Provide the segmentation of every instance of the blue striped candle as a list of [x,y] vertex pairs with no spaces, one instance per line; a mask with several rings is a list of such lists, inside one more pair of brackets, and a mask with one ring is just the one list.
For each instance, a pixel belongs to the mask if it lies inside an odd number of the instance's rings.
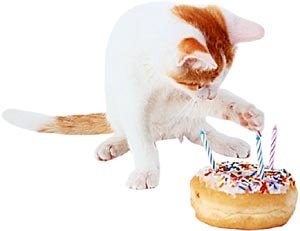
[[256,135],[256,146],[257,150],[258,166],[258,177],[261,179],[263,179],[264,175],[264,164],[262,150],[261,140],[261,136],[259,132]]
[[206,152],[209,159],[211,165],[214,170],[216,170],[217,169],[215,161],[212,155],[212,152],[207,140],[207,138],[205,130],[201,129],[200,133],[200,137]]

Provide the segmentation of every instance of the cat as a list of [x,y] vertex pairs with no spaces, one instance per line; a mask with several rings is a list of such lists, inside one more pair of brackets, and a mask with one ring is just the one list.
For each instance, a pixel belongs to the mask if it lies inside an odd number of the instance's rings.
[[136,6],[120,18],[113,30],[107,47],[105,80],[107,112],[95,114],[52,117],[36,113],[12,109],[7,110],[3,114],[4,119],[20,127],[40,132],[70,134],[96,134],[115,133],[99,146],[96,152],[98,160],[108,161],[124,154],[131,149],[133,156],[135,168],[130,175],[127,182],[128,187],[134,189],[147,189],[156,187],[159,182],[160,167],[158,153],[155,142],[161,140],[186,137],[191,142],[202,145],[198,135],[201,128],[206,130],[209,143],[215,152],[231,157],[246,158],[250,155],[250,146],[243,140],[227,136],[219,132],[206,122],[206,117],[210,116],[235,122],[252,131],[259,131],[263,129],[264,123],[264,114],[252,104],[220,87],[233,62],[237,44],[259,39],[264,36],[264,28],[256,23],[242,18],[221,7],[213,6],[200,7],[167,3],[150,3]]

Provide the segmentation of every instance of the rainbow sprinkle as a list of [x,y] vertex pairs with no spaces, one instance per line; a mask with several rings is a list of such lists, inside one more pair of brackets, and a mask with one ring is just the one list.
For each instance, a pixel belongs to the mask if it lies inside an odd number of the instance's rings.
[[289,187],[294,188],[295,186],[295,182],[290,173],[289,173],[284,169],[277,170],[273,169],[265,169],[264,176],[261,180],[257,173],[259,170],[257,165],[248,163],[240,162],[222,162],[217,164],[217,169],[215,170],[210,167],[208,167],[200,171],[198,175],[208,184],[212,184],[212,186],[217,188],[221,191],[234,194],[237,193],[269,193],[276,194],[285,193]]

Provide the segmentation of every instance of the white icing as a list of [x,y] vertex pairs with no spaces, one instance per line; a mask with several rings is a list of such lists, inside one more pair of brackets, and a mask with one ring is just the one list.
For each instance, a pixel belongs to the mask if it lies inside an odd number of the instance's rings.
[[[260,193],[281,194],[286,193],[292,183],[293,185],[294,181],[289,173],[284,170],[277,170],[265,169],[265,174],[263,179],[261,180],[256,176],[257,166],[255,165],[244,163],[234,163],[234,166],[240,168],[240,171],[236,171],[235,169],[227,171],[222,171],[222,167],[221,167],[221,171],[219,170],[216,171],[209,167],[202,168],[197,174],[201,181],[205,182],[206,186],[219,191],[222,191],[231,195],[249,193]],[[218,168],[220,165],[225,166],[231,165],[232,163],[227,162],[223,163],[217,163]],[[266,190],[262,190],[263,183],[265,184]],[[246,169],[241,166],[247,165]],[[234,179],[233,175],[239,177]],[[248,183],[246,178],[249,178]],[[249,188],[250,185],[251,191]]]

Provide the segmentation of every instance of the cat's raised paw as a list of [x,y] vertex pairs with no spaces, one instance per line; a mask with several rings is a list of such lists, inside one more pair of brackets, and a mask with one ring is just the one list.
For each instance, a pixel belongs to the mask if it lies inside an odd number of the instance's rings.
[[154,188],[158,185],[159,181],[159,170],[134,170],[130,175],[127,182],[127,186],[131,189],[141,190],[142,189],[149,189]]
[[242,140],[235,138],[233,138],[232,142],[230,142],[226,144],[227,154],[228,155],[232,157],[243,158],[247,158],[249,157],[251,152],[251,148],[250,148],[249,144]]
[[115,158],[122,155],[128,151],[129,150],[128,145],[128,144],[125,138],[121,137],[115,137],[113,136],[104,142],[97,148],[96,153],[96,158],[101,161],[107,161]]
[[240,122],[241,125],[253,131],[262,131],[264,127],[264,115],[262,111],[253,106],[249,106],[251,107],[245,108],[245,110],[239,111],[237,112]]
[[230,137],[222,135],[217,138],[219,139],[214,139],[214,143],[211,143],[213,150],[225,156],[240,158],[247,158],[250,156],[251,150],[250,145],[244,141],[240,139],[232,137]]

